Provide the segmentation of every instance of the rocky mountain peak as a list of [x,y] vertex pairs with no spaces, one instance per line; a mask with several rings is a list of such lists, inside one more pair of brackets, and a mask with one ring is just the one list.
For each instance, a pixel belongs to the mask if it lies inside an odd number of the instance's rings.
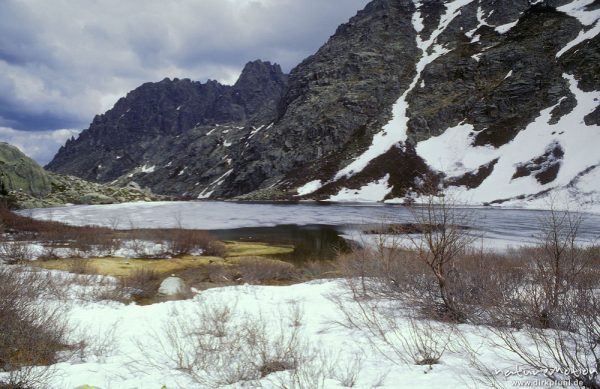
[[134,181],[157,192],[204,198],[288,199],[293,198],[375,201],[405,201],[433,185],[452,187],[478,203],[537,198],[556,190],[594,193],[584,186],[600,179],[600,160],[589,146],[600,142],[600,11],[597,0],[508,0],[501,3],[495,0],[373,0],[338,30],[317,52],[304,60],[286,76],[278,65],[258,60],[247,63],[234,86],[171,79],[143,85],[116,104],[114,109],[99,117],[77,140],[69,141],[48,167],[99,181],[117,179],[122,183]]
[[145,165],[151,166],[151,160],[170,151],[168,145],[174,137],[185,137],[208,133],[210,129],[205,127],[235,122],[238,128],[274,120],[277,113],[277,105],[287,85],[287,76],[283,74],[279,65],[258,60],[247,64],[238,81],[234,86],[223,85],[213,80],[203,83],[186,79],[164,79],[158,82],[148,82],[135,89],[119,100],[111,110],[95,117],[89,128],[81,133],[78,139],[70,140],[46,167],[52,171],[79,176],[93,181],[108,182]]
[[245,107],[245,112],[248,117],[257,117],[261,120],[269,116],[274,119],[273,113],[276,111],[278,103],[287,86],[287,75],[284,74],[279,64],[272,64],[268,61],[256,60],[246,64],[239,78],[233,87],[234,101],[238,104]]
[[281,66],[276,63],[271,64],[269,61],[256,60],[247,63],[244,67],[239,77],[234,86],[235,88],[242,89],[251,88],[256,89],[263,88],[271,83],[279,83],[284,82],[287,77],[282,71]]

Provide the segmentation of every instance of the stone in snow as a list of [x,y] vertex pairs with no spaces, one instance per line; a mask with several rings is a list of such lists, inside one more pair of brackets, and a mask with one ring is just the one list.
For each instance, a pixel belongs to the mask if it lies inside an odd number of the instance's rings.
[[158,291],[160,295],[172,296],[183,293],[187,290],[184,282],[180,277],[171,276],[162,281]]

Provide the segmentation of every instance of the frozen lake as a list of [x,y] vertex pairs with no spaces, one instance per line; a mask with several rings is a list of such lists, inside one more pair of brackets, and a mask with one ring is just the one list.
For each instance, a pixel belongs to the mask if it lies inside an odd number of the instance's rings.
[[[340,231],[347,234],[354,230],[353,225],[379,223],[408,223],[414,220],[410,210],[400,205],[366,204],[277,203],[253,203],[206,201],[196,202],[170,202],[136,203],[90,206],[73,206],[19,211],[21,214],[40,219],[57,221],[77,225],[93,224],[122,229],[137,228],[166,228],[177,227],[213,230],[226,230],[253,227],[273,227],[283,225],[296,225],[300,226],[319,225],[335,226]],[[540,220],[547,211],[483,207],[477,208],[460,209],[469,213],[472,221],[473,233],[483,235],[487,245],[502,246],[533,242],[540,229]],[[600,215],[585,213],[580,235],[584,240],[596,242],[600,236]]]

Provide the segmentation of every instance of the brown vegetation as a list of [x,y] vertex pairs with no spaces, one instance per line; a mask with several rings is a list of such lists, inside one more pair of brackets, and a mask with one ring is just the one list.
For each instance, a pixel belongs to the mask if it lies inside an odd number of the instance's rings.
[[418,223],[442,227],[422,230],[420,235],[407,236],[403,242],[397,234],[375,236],[374,243],[365,248],[357,247],[350,253],[341,255],[338,264],[360,309],[352,309],[340,299],[335,299],[346,318],[345,325],[364,330],[371,337],[381,340],[388,345],[387,358],[405,363],[412,350],[429,349],[428,354],[441,356],[446,347],[439,331],[426,331],[413,325],[407,333],[401,331],[397,320],[419,323],[419,319],[469,323],[481,325],[493,332],[500,341],[495,346],[507,350],[524,363],[546,373],[548,379],[557,380],[568,378],[580,382],[582,387],[599,389],[600,349],[600,301],[597,292],[600,287],[600,248],[583,246],[577,241],[582,214],[551,208],[540,221],[540,232],[537,245],[502,252],[487,252],[473,248],[474,239],[466,229],[454,226],[469,226],[468,217],[445,198],[437,198],[413,212]]
[[0,381],[0,388],[28,388],[41,387],[50,374],[48,369],[32,367],[36,366],[47,366],[57,362],[60,352],[68,348],[66,340],[67,325],[63,319],[61,308],[52,308],[39,304],[38,300],[47,290],[47,279],[39,275],[20,268],[8,267],[0,267],[0,372],[9,372]]

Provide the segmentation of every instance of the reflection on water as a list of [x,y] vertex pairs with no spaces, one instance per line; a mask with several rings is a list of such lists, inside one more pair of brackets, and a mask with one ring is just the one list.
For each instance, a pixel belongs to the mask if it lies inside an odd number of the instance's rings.
[[348,243],[341,237],[335,227],[326,225],[307,225],[303,226],[293,225],[281,225],[273,227],[257,227],[230,229],[215,230],[209,231],[220,240],[231,240],[251,242],[260,242],[278,245],[292,245],[296,248],[293,253],[279,255],[275,256],[279,259],[295,262],[300,262],[312,260],[329,260],[333,259],[338,251],[347,251],[349,248]]

